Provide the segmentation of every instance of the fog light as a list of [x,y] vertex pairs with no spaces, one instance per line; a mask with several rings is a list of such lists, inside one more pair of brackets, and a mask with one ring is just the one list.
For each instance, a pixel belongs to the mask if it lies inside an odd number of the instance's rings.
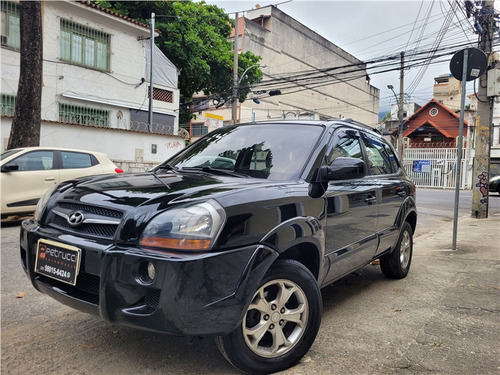
[[144,261],[141,261],[136,272],[135,277],[136,280],[139,284],[144,285],[150,285],[154,282],[156,275],[156,268],[152,262],[143,260]]
[[147,267],[147,275],[148,277],[152,282],[155,278],[156,274],[156,270],[154,264],[150,262],[148,262]]

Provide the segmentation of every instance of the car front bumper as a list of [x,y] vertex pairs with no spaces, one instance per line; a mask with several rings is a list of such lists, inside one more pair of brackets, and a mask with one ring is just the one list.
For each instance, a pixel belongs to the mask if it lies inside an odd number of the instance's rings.
[[[64,304],[81,311],[101,316],[104,320],[137,328],[178,335],[203,335],[226,334],[235,329],[241,320],[260,281],[268,268],[277,256],[276,252],[260,244],[226,251],[184,255],[139,249],[134,247],[107,245],[96,241],[62,234],[51,229],[43,229],[33,220],[26,220],[21,224],[20,254],[24,270],[37,290]],[[75,287],[34,272],[38,239],[46,239],[76,246],[83,251],[79,275]],[[143,277],[145,266],[149,263],[153,264],[156,272],[153,280]]]

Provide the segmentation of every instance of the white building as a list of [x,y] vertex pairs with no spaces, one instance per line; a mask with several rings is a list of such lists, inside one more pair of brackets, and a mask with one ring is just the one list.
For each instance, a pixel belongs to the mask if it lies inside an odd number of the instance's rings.
[[[86,1],[42,1],[43,57],[42,121],[40,145],[77,148],[104,152],[126,171],[141,171],[166,159],[185,146],[184,139],[178,135],[178,121],[179,91],[177,87],[178,70],[155,46],[154,68],[153,119],[152,125],[148,127],[149,111],[149,55],[149,26],[109,11]],[[2,28],[1,33],[1,115],[1,150],[5,150],[9,136],[19,77],[20,53],[19,7],[23,5],[17,1],[1,1]]]

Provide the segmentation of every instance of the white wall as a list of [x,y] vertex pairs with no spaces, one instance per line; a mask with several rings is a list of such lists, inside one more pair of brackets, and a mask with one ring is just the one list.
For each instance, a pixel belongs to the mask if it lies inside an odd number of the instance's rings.
[[[94,128],[85,126],[43,122],[41,128],[40,146],[66,147],[71,148],[104,152],[108,157],[127,171],[143,171],[151,166],[159,164],[183,149],[185,145],[184,140],[177,136],[170,136],[103,128]],[[5,150],[10,132],[11,118],[1,117],[2,152]],[[156,144],[157,154],[152,153],[152,144]]]

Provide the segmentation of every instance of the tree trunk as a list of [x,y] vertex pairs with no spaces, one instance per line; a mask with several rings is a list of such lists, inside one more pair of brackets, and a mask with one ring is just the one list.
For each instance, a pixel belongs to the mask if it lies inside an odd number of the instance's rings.
[[39,146],[40,140],[41,116],[42,74],[43,60],[43,47],[41,1],[28,1],[24,0],[19,2],[20,10],[20,75],[16,99],[14,116],[11,129],[8,145],[8,149],[19,147]]

